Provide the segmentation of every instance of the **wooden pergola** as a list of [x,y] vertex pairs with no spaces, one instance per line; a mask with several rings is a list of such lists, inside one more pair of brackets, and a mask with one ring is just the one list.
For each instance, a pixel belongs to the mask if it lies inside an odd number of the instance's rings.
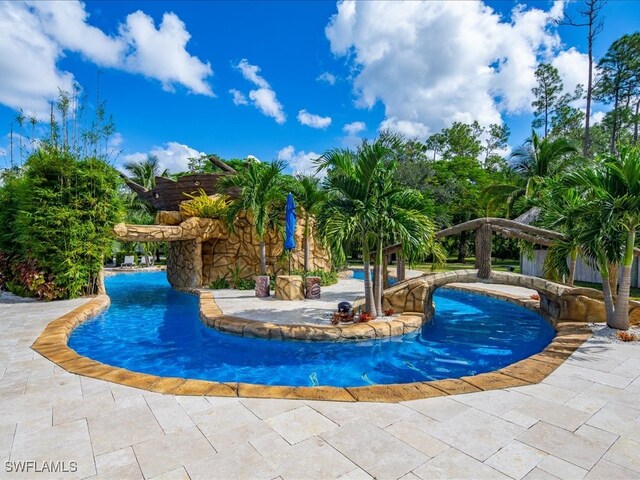
[[[492,234],[496,233],[507,238],[523,240],[537,245],[550,246],[557,240],[563,240],[567,237],[561,233],[508,219],[491,217],[484,217],[465,222],[439,231],[435,235],[436,239],[444,238],[465,231],[475,230],[475,266],[478,270],[478,277],[486,279],[491,275]],[[640,256],[640,249],[636,248],[634,252],[634,256]]]

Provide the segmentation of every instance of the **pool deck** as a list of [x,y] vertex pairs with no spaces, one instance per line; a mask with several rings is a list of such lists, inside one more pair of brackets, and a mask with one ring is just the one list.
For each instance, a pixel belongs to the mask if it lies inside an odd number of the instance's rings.
[[[284,325],[304,324],[309,325],[330,325],[331,314],[337,310],[337,303],[344,301],[352,302],[363,296],[363,281],[351,278],[341,278],[337,284],[322,287],[321,299],[315,300],[287,301],[277,299],[272,296],[265,298],[256,298],[253,290],[244,291],[228,289],[222,290],[213,290],[215,301],[224,314],[247,319]],[[423,275],[424,272],[416,270],[406,270],[406,278],[411,278]],[[390,268],[390,274],[395,274]]]
[[[388,404],[181,396],[159,394],[68,373],[29,348],[46,324],[84,303],[85,299],[52,303],[6,301],[0,299],[0,317],[3,327],[0,337],[0,449],[4,467],[0,474],[4,478],[164,478],[353,479],[512,478],[517,479],[640,478],[640,346],[605,343],[594,337],[583,344],[569,359],[538,385]],[[77,462],[75,473],[7,473],[5,462],[36,461],[41,469],[44,462]]]
[[242,291],[229,289],[223,290],[213,290],[213,295],[218,306],[225,314],[258,321],[269,322],[285,325],[299,324],[320,325],[330,325],[330,319],[331,313],[337,311],[337,304],[342,301],[354,302],[357,298],[363,296],[363,282],[356,279],[340,279],[338,283],[332,286],[322,287],[321,299],[315,300],[301,300],[291,301],[279,300],[273,297],[257,298],[253,290]]

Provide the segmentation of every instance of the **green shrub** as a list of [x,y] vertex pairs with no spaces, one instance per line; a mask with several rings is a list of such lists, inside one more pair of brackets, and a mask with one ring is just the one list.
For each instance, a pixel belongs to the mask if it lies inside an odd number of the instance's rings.
[[182,202],[179,208],[181,215],[185,218],[192,217],[196,217],[216,219],[224,218],[228,209],[227,197],[223,195],[213,195],[209,196],[203,189],[199,189],[197,195],[184,194],[191,199]]
[[26,162],[20,171],[12,171],[3,176],[4,183],[0,188],[0,224],[3,228],[0,234],[0,250],[7,259],[0,266],[6,287],[19,294],[48,299],[69,298],[96,293],[99,275],[105,258],[111,255],[113,227],[122,217],[122,204],[118,192],[120,180],[115,169],[102,160],[95,158],[80,158],[67,149],[55,147],[44,143]]
[[255,289],[255,284],[256,286],[255,280],[251,279],[240,279],[234,286],[236,289],[241,290],[251,290]]
[[210,283],[209,288],[212,289],[226,289],[230,288],[230,284],[229,283],[225,277],[222,277],[215,279]]

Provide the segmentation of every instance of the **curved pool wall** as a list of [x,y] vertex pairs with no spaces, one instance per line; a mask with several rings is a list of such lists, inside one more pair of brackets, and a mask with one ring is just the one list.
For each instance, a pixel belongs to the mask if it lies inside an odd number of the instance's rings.
[[542,317],[522,307],[474,294],[440,289],[434,296],[436,314],[421,330],[403,336],[365,341],[336,343],[268,340],[240,337],[219,332],[202,324],[199,319],[197,297],[170,289],[164,272],[115,275],[106,279],[107,291],[111,298],[111,308],[74,329],[67,344],[80,354],[105,364],[151,375],[209,380],[219,382],[242,382],[267,385],[350,387],[418,382],[475,375],[496,370],[540,352],[553,340],[554,330]]

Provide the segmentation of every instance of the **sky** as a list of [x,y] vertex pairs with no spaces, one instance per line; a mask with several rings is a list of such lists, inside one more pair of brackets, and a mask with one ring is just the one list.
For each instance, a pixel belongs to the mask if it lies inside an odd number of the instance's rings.
[[[174,173],[186,169],[188,157],[214,153],[223,158],[244,158],[251,154],[264,162],[282,158],[293,172],[311,172],[312,160],[331,148],[353,147],[385,128],[422,140],[455,122],[506,123],[511,129],[510,147],[519,145],[531,134],[533,74],[539,61],[556,65],[568,91],[587,80],[586,29],[556,25],[566,12],[575,17],[581,2],[522,1],[339,2],[319,1],[100,1],[0,2],[0,167],[9,165],[9,131],[18,111],[47,120],[50,102],[60,89],[70,91],[75,81],[87,96],[89,109],[94,108],[98,95],[114,118],[118,134],[111,139],[112,158],[117,165],[153,154]],[[640,22],[640,0],[609,0],[603,11],[604,29],[594,44],[597,59],[618,36],[636,31]],[[600,118],[608,106],[595,104],[594,119]]]

